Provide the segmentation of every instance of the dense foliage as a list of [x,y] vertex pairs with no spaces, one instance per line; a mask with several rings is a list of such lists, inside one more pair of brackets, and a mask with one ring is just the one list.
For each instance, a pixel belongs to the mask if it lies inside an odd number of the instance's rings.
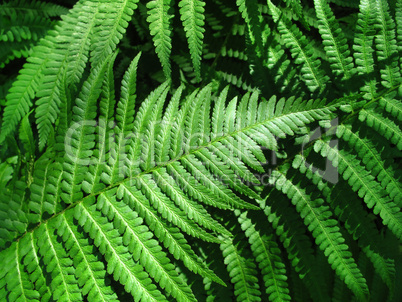
[[401,301],[402,273],[402,187],[401,183],[402,119],[402,0],[265,0],[176,0],[81,0],[75,1],[7,0],[0,3],[0,301],[351,301]]

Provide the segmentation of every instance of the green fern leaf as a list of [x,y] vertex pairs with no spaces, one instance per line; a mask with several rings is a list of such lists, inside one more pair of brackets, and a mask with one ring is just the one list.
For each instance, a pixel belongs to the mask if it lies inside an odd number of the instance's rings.
[[381,74],[382,82],[381,82],[384,87],[389,88],[398,85],[401,81],[401,77],[399,67],[398,65],[397,48],[395,37],[395,24],[388,11],[388,2],[381,0],[376,0],[376,11],[375,28],[379,30],[379,34],[376,35],[376,39],[378,59],[382,62],[384,62],[384,68],[380,70]]
[[128,246],[128,250],[134,255],[134,260],[139,262],[149,273],[152,278],[173,297],[178,301],[196,301],[191,289],[182,280],[174,269],[174,266],[166,256],[159,245],[156,240],[152,239],[152,235],[146,226],[142,224],[142,218],[138,217],[127,205],[119,203],[111,195],[103,194],[98,198],[97,207],[102,210],[102,213],[110,219],[113,219],[114,223],[119,230],[126,230],[122,234],[124,243]]
[[126,30],[129,21],[134,12],[137,7],[138,0],[118,0],[117,2],[101,1],[98,14],[96,16],[96,22],[93,33],[95,40],[91,47],[91,62],[94,67],[101,62],[102,62],[115,50],[116,46],[123,36]]
[[328,219],[331,215],[331,211],[324,205],[322,199],[311,200],[305,190],[300,188],[299,185],[295,184],[279,171],[273,171],[271,181],[279,191],[280,190],[289,197],[304,221],[308,226],[309,230],[315,238],[316,243],[328,258],[329,262],[338,275],[361,300],[365,300],[368,294],[368,288],[366,282],[353,259],[351,254],[348,250],[348,246],[342,242],[345,241],[338,227],[336,220],[332,219]]
[[373,18],[375,10],[375,4],[370,0],[363,0],[360,4],[359,18],[356,27],[357,33],[354,40],[353,50],[355,50],[354,55],[357,67],[357,73],[365,76],[365,85],[360,89],[366,93],[365,98],[370,99],[374,98],[376,91],[376,79],[371,76],[374,70],[373,44],[374,38],[374,32],[372,28]]
[[154,233],[176,259],[181,259],[188,269],[203,276],[222,284],[222,281],[211,271],[204,264],[196,255],[190,247],[182,233],[176,228],[167,225],[165,221],[161,219],[156,210],[152,208],[141,193],[141,192],[125,185],[121,185],[118,190],[118,197],[123,198],[124,202],[128,204],[131,208],[141,215]]
[[204,10],[205,2],[201,0],[181,0],[179,3],[181,19],[185,30],[190,52],[191,57],[193,65],[197,80],[199,80],[201,75],[201,57],[203,45],[203,39],[205,30],[204,27],[204,19],[205,21]]
[[266,235],[262,235],[259,231],[256,230],[251,220],[247,216],[247,212],[241,213],[237,211],[238,220],[248,239],[254,256],[262,273],[266,289],[266,292],[269,296],[269,301],[290,301],[289,291],[287,281],[285,266],[280,256],[280,251],[276,243]]
[[359,197],[363,198],[369,208],[373,208],[376,215],[379,214],[382,219],[384,224],[399,238],[402,236],[401,215],[400,209],[387,197],[385,192],[375,180],[373,176],[361,165],[359,160],[352,155],[342,150],[337,150],[331,147],[323,141],[319,140],[314,145],[314,150],[334,162],[332,163],[337,166],[344,179],[352,186],[353,191],[358,193]]
[[34,235],[38,241],[39,253],[43,258],[43,262],[45,263],[47,272],[51,274],[52,279],[51,283],[51,287],[53,294],[53,298],[60,301],[82,301],[82,296],[78,287],[78,282],[74,274],[76,269],[73,266],[73,261],[69,257],[60,242],[57,241],[57,237],[54,233],[54,225],[43,224],[35,231]]
[[343,33],[339,27],[339,25],[326,0],[315,0],[314,2],[317,16],[319,23],[319,30],[323,40],[324,48],[328,56],[331,67],[335,74],[343,77],[348,80],[352,75],[353,59],[349,56],[350,52]]
[[7,288],[10,292],[7,298],[8,301],[39,301],[40,296],[38,292],[33,288],[33,284],[28,281],[28,274],[24,270],[24,268],[21,262],[23,256],[21,253],[21,246],[19,241],[11,246],[10,251],[14,253],[14,255],[8,255],[9,259],[5,256],[7,260],[9,260],[7,267],[5,270],[6,274],[5,279]]
[[402,199],[402,188],[398,179],[396,171],[392,167],[387,167],[386,163],[382,160],[381,155],[370,140],[366,138],[361,138],[358,133],[354,133],[351,129],[341,124],[337,129],[337,136],[347,141],[356,151],[359,155],[362,161],[371,172],[371,175],[377,178],[381,185],[387,192],[391,198],[397,201]]
[[311,91],[318,89],[322,92],[325,87],[325,84],[329,78],[323,74],[322,70],[319,68],[320,64],[320,60],[317,58],[312,50],[312,43],[308,42],[307,38],[303,35],[295,24],[292,25],[284,16],[280,17],[280,11],[270,0],[268,4],[276,22],[278,22],[278,28],[284,39],[285,44],[290,50],[295,60],[295,64],[302,64],[303,66],[301,70],[302,74],[302,79],[304,80]]
[[[84,176],[88,169],[87,165],[91,159],[93,146],[95,142],[94,136],[95,128],[93,123],[87,121],[92,121],[96,116],[96,102],[101,92],[100,88],[102,84],[107,65],[107,59],[102,64],[98,65],[89,76],[87,80],[84,82],[82,91],[76,100],[76,104],[73,110],[74,114],[73,119],[74,123],[68,135],[68,148],[64,157],[65,161],[63,165],[63,181],[61,185],[63,192],[61,196],[64,201],[69,204],[83,197],[81,187]],[[110,55],[108,59],[112,57]]]
[[234,292],[236,296],[237,301],[259,301],[261,300],[260,296],[261,294],[258,283],[256,267],[255,263],[252,260],[241,255],[241,249],[238,244],[239,243],[235,244],[231,239],[227,239],[225,242],[220,245],[226,266],[229,273],[231,277],[231,281],[234,285]]
[[382,116],[382,115],[371,108],[369,109],[362,109],[359,113],[359,121],[366,122],[369,127],[371,127],[375,130],[380,134],[386,138],[392,143],[396,145],[399,150],[402,150],[402,132],[400,128],[396,123],[389,119]]
[[163,70],[166,78],[170,78],[171,73],[170,60],[171,51],[172,47],[171,36],[171,30],[170,19],[174,16],[168,13],[171,6],[171,0],[156,0],[147,2],[148,13],[149,17],[148,16],[147,20],[150,24],[149,28],[154,42],[156,52],[162,65]]
[[94,241],[96,245],[104,256],[107,262],[107,272],[113,275],[114,279],[121,282],[124,286],[126,291],[131,293],[136,302],[141,300],[152,301],[167,301],[163,295],[152,282],[142,266],[134,261],[131,253],[129,253],[128,249],[123,243],[123,239],[119,236],[118,231],[114,228],[112,223],[108,222],[107,218],[102,216],[96,209],[96,205],[93,205],[93,200],[88,199],[82,204],[75,206],[75,217],[79,223]]

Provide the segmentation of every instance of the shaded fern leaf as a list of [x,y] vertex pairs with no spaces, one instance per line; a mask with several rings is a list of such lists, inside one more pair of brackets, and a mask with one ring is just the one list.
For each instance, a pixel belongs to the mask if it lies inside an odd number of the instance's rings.
[[271,181],[279,191],[280,190],[289,197],[304,221],[308,226],[309,230],[315,238],[316,243],[328,258],[328,261],[339,276],[360,299],[365,300],[368,293],[368,288],[366,282],[358,268],[348,248],[335,219],[327,219],[332,216],[328,207],[324,205],[324,201],[321,199],[312,200],[306,192],[298,184],[294,184],[291,180],[287,179],[285,175],[278,171],[273,171]]
[[333,14],[329,5],[326,0],[315,0],[314,2],[317,16],[319,23],[318,27],[323,40],[324,48],[331,64],[332,69],[335,74],[347,79],[352,76],[353,60],[349,55],[350,53],[349,48],[343,33],[339,26],[338,22]]
[[289,291],[287,281],[285,265],[280,256],[280,250],[274,240],[256,230],[251,220],[247,216],[247,212],[239,213],[238,219],[242,229],[247,237],[250,244],[250,247],[261,271],[265,285],[266,292],[269,296],[269,301],[290,301]]

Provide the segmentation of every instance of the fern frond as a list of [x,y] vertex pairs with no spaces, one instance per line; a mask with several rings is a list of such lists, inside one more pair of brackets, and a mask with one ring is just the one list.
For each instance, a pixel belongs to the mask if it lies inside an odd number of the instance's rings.
[[171,37],[171,28],[170,19],[174,16],[168,13],[171,6],[171,0],[154,0],[147,3],[148,15],[150,16],[146,19],[150,24],[149,28],[154,42],[156,52],[162,65],[163,70],[166,78],[169,79],[171,73],[170,58],[172,46]]
[[121,98],[117,105],[116,112],[116,126],[114,127],[116,139],[112,147],[113,153],[109,155],[109,164],[111,165],[110,178],[111,183],[115,182],[125,173],[127,162],[127,151],[129,146],[125,145],[127,140],[134,132],[134,110],[136,98],[135,96],[136,88],[136,73],[140,54],[134,58],[122,79]]
[[390,15],[387,1],[380,0],[376,0],[376,11],[375,28],[380,32],[376,35],[377,53],[380,66],[385,66],[380,71],[381,73],[382,85],[387,88],[399,85],[401,81],[401,77],[397,52],[397,48],[395,36],[395,24]]
[[75,274],[77,278],[78,284],[82,289],[83,295],[88,295],[88,301],[118,301],[117,296],[113,291],[110,286],[106,285],[105,280],[106,271],[102,262],[97,259],[97,253],[89,241],[79,230],[73,219],[73,214],[71,210],[62,215],[59,216],[56,222],[58,235],[62,238],[68,251],[70,257],[73,259],[76,270]]
[[[289,201],[283,196],[279,195],[278,191],[271,191],[266,200],[260,200],[260,205],[264,212],[269,222],[272,226],[287,252],[287,255],[296,272],[305,285],[310,294],[308,298],[318,301],[329,301],[327,286],[321,277],[321,273],[316,266],[310,239],[306,236],[304,225],[300,219],[298,213],[293,209],[289,209]],[[268,198],[273,200],[267,205]],[[284,218],[286,212],[286,219]]]
[[335,166],[337,166],[344,179],[351,185],[353,190],[362,198],[369,208],[373,208],[375,215],[379,214],[385,225],[400,239],[402,235],[401,216],[402,214],[396,204],[388,198],[386,193],[375,180],[373,176],[361,165],[359,160],[352,155],[342,150],[338,150],[329,146],[329,145],[319,139],[314,146],[314,150],[332,161]]
[[372,108],[368,109],[362,109],[359,113],[359,120],[365,123],[370,127],[377,131],[381,135],[397,146],[396,147],[400,150],[402,150],[402,132],[399,126],[393,121],[383,116]]
[[376,79],[371,75],[374,71],[374,59],[373,52],[374,54],[373,44],[375,31],[372,28],[373,18],[375,11],[375,4],[370,0],[362,0],[360,4],[360,9],[356,26],[356,33],[353,47],[355,60],[357,68],[357,73],[365,76],[365,85],[360,89],[367,93],[364,98],[371,99],[376,95]]
[[318,27],[323,40],[324,48],[327,54],[332,69],[335,74],[348,80],[352,75],[353,63],[353,59],[349,56],[350,52],[348,46],[347,41],[339,26],[338,22],[333,14],[329,5],[326,0],[314,0],[317,17],[319,21],[319,25]]
[[9,90],[9,92],[6,97],[7,99],[6,107],[4,111],[0,136],[0,142],[4,142],[7,136],[11,134],[16,128],[18,123],[29,111],[31,106],[33,105],[31,99],[33,99],[38,88],[42,77],[42,73],[47,63],[46,55],[48,55],[49,51],[47,47],[38,46],[36,50],[42,54],[40,58],[29,58],[20,73],[13,85]]
[[82,198],[83,194],[81,190],[82,182],[88,169],[88,165],[92,155],[92,149],[95,143],[95,136],[94,138],[95,129],[93,121],[96,116],[96,102],[101,92],[100,88],[102,84],[108,61],[106,59],[102,64],[98,65],[89,76],[83,85],[82,91],[75,101],[73,121],[74,122],[68,134],[66,143],[67,147],[66,153],[64,157],[65,161],[63,164],[63,181],[61,185],[63,192],[61,196],[64,201],[69,204]]
[[[21,248],[20,242],[15,242],[11,247],[9,252],[9,258],[5,256],[7,260],[9,260],[7,267],[5,270],[6,273],[5,278],[7,288],[10,292],[7,298],[8,301],[39,301],[40,295],[34,288],[32,283],[28,282],[28,274],[24,271],[24,267],[21,262],[23,256],[21,252]],[[10,254],[11,252],[14,254]]]
[[152,239],[152,235],[147,227],[142,224],[142,218],[138,217],[126,204],[117,203],[112,194],[103,194],[98,198],[97,207],[102,210],[102,213],[110,219],[120,231],[123,236],[123,241],[130,251],[134,256],[134,260],[139,262],[156,282],[158,282],[163,289],[178,301],[196,301],[191,289],[182,280],[174,269],[174,266],[166,256],[156,240]]
[[353,132],[350,128],[340,124],[337,129],[337,136],[348,142],[350,146],[354,148],[364,164],[371,171],[371,175],[377,178],[383,188],[384,188],[391,198],[397,201],[402,199],[402,188],[396,172],[393,167],[386,164],[372,142],[368,139],[360,136],[358,132],[357,133]]
[[280,15],[280,11],[270,0],[269,3],[270,10],[274,17],[274,19],[278,24],[279,31],[283,37],[285,45],[289,47],[296,64],[302,64],[303,66],[301,70],[302,78],[313,93],[317,89],[322,92],[325,87],[325,83],[328,81],[329,77],[324,75],[322,69],[319,68],[320,64],[320,60],[315,55],[312,49],[312,42],[309,42],[305,36],[301,32],[296,25],[291,23],[286,17]]
[[188,234],[210,242],[219,242],[219,240],[213,236],[202,229],[191,220],[186,219],[186,213],[178,209],[173,205],[171,200],[165,195],[161,192],[155,181],[151,176],[148,175],[138,179],[138,186],[141,190],[144,195],[149,199],[152,206],[158,210],[162,217],[178,226],[181,229]]
[[222,281],[212,272],[204,264],[193,251],[188,244],[182,233],[176,228],[167,225],[165,221],[161,219],[156,210],[154,209],[146,202],[144,197],[141,192],[134,188],[131,188],[125,185],[121,185],[118,190],[118,197],[123,199],[125,203],[126,203],[142,217],[149,227],[174,257],[183,261],[187,268],[192,271],[217,282],[222,284]]
[[346,230],[356,239],[359,239],[358,244],[369,259],[384,281],[391,289],[393,288],[394,272],[394,265],[392,259],[387,259],[387,255],[383,255],[378,252],[381,245],[386,245],[387,243],[378,232],[372,218],[370,217],[361,204],[357,203],[351,198],[344,197],[350,189],[344,184],[339,184],[337,190],[331,190],[326,182],[324,182],[321,175],[317,171],[313,173],[313,167],[306,164],[306,159],[301,156],[297,156],[292,164],[294,168],[299,169],[299,171],[307,176],[320,190],[329,203],[334,212],[345,225]]
[[289,291],[287,281],[285,265],[280,256],[280,251],[275,241],[271,238],[255,229],[255,225],[253,224],[251,219],[247,217],[247,212],[241,213],[237,211],[238,220],[250,244],[250,247],[261,271],[265,285],[266,291],[269,296],[269,301],[290,301]]
[[103,1],[99,8],[99,11],[96,17],[96,23],[94,29],[93,35],[97,38],[91,46],[91,62],[93,66],[95,66],[106,59],[116,48],[117,45],[125,32],[132,15],[137,7],[138,0],[119,0],[112,3],[108,1]]
[[394,98],[393,94],[391,94],[380,98],[378,105],[382,108],[387,112],[400,121],[402,121],[402,101]]
[[[74,43],[67,43],[68,53],[66,61],[66,68],[67,81],[71,86],[79,82],[83,74],[85,66],[88,60],[89,53],[92,35],[94,33],[97,22],[98,11],[100,5],[98,1],[88,1],[82,7],[77,17],[71,22],[72,26],[68,30],[68,39],[73,39]],[[69,34],[72,32],[71,37]]]
[[256,265],[253,260],[242,255],[242,248],[239,246],[240,242],[235,242],[231,239],[226,239],[220,246],[224,260],[232,282],[234,285],[234,292],[237,301],[260,301],[261,291],[260,293],[257,276]]
[[316,243],[328,258],[329,262],[338,275],[361,300],[365,300],[368,294],[368,288],[366,282],[358,268],[351,254],[348,250],[348,246],[344,243],[344,239],[337,224],[336,220],[328,218],[332,216],[328,207],[324,205],[324,201],[320,199],[311,200],[308,194],[298,185],[287,179],[285,175],[278,171],[273,171],[270,181],[279,190],[286,194],[299,213],[315,239]]
[[46,266],[46,270],[51,276],[51,282],[50,286],[53,294],[53,299],[64,301],[82,301],[82,296],[78,286],[78,282],[75,276],[75,270],[72,259],[67,254],[61,243],[57,241],[57,237],[54,233],[54,225],[50,225],[45,223],[35,230],[34,235],[37,239],[37,243],[39,248],[39,252]]
[[123,238],[119,235],[118,230],[114,228],[112,223],[108,222],[107,218],[102,216],[97,210],[93,200],[89,199],[82,204],[77,205],[74,212],[75,216],[79,223],[94,241],[100,252],[104,255],[107,262],[107,272],[113,275],[114,279],[122,283],[126,291],[131,293],[136,302],[142,299],[149,301],[156,301],[167,300],[164,296],[151,281],[148,274],[140,264],[135,262],[132,255],[123,243]]
[[205,2],[201,0],[181,0],[179,3],[181,19],[186,35],[189,47],[191,57],[194,69],[196,75],[196,79],[199,80],[201,75],[201,57],[203,46],[203,39],[205,30],[204,27],[205,21],[204,10]]
[[20,244],[22,247],[23,262],[25,266],[26,270],[29,274],[29,278],[31,283],[35,285],[35,288],[38,292],[40,296],[41,301],[48,301],[51,299],[52,293],[48,283],[46,282],[45,273],[42,267],[40,262],[41,260],[38,247],[37,248],[36,240],[32,233],[31,233],[21,239]]
[[[70,44],[78,44],[87,43],[86,36],[78,36],[74,41],[68,36],[72,28],[77,23],[79,12],[85,5],[79,2],[59,25],[33,50],[33,54],[27,61],[10,91],[7,97],[7,104],[4,116],[6,124],[3,124],[0,136],[0,142],[4,140],[8,135],[14,131],[18,123],[28,112],[32,105],[32,101],[37,93],[40,98],[37,102],[36,116],[40,135],[40,147],[43,148],[46,142],[52,126],[56,119],[59,111],[60,101],[60,90],[63,89],[63,74],[66,70],[66,59],[69,55],[68,48]],[[75,58],[75,53],[70,54]],[[64,43],[58,43],[60,39]],[[81,75],[75,75],[79,78]]]

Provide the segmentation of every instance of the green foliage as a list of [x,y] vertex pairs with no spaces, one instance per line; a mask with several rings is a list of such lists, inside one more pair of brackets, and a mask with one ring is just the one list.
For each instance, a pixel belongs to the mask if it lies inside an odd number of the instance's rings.
[[400,301],[402,218],[402,165],[402,92],[401,83],[402,29],[402,1],[375,0],[347,1],[276,1],[123,0],[115,1],[13,1],[0,4],[0,124],[0,301]]

